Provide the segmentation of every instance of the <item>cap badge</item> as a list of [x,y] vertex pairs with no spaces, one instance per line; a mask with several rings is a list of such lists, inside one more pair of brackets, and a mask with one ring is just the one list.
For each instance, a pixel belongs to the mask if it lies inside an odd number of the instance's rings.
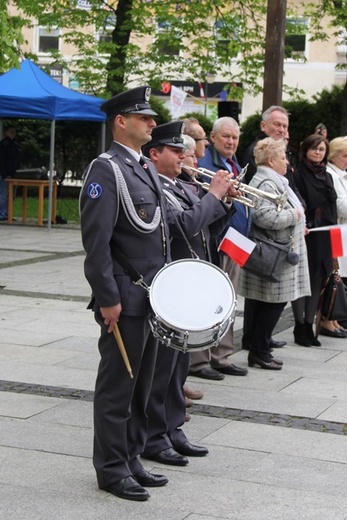
[[145,101],[147,101],[148,102],[150,98],[151,92],[151,88],[149,87],[148,86],[145,90]]

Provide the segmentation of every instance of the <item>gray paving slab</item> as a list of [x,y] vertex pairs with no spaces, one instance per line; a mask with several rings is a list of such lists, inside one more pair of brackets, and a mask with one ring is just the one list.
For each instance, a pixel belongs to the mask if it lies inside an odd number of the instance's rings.
[[283,428],[279,426],[275,427],[262,424],[249,424],[231,421],[202,440],[211,444],[227,446],[242,449],[252,449],[268,453],[274,453],[288,455],[294,454],[298,457],[341,463],[345,464],[345,469],[347,472],[347,442],[345,436],[294,429]]
[[[213,520],[347,520],[347,497],[345,492],[347,481],[347,341],[323,337],[321,348],[303,348],[294,344],[289,304],[289,317],[280,322],[275,338],[287,341],[289,345],[273,353],[284,361],[283,371],[276,373],[252,367],[246,377],[226,376],[221,383],[188,377],[189,386],[205,391],[204,398],[191,408],[191,420],[183,427],[191,442],[207,446],[210,452],[207,457],[191,459],[187,467],[181,468],[164,466],[146,460],[142,462],[148,470],[168,475],[170,482],[165,488],[150,489],[151,499],[145,503],[127,502],[98,490],[92,463],[93,411],[92,396],[99,357],[97,349],[98,329],[91,312],[86,310],[90,291],[83,275],[83,256],[79,230],[64,228],[42,229],[35,227],[0,225],[0,286],[7,285],[0,293],[0,382],[2,390],[0,394],[0,517],[9,520],[114,520]],[[247,367],[247,351],[239,351],[242,325],[243,298],[239,298],[235,321],[236,351],[229,361]],[[234,419],[229,416],[230,411],[240,412]]]

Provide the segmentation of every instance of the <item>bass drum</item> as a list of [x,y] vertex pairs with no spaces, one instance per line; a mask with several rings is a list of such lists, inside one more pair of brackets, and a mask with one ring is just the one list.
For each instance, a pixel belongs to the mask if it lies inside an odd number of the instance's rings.
[[149,319],[153,334],[165,345],[186,352],[190,352],[207,349],[216,346],[227,331],[234,319],[236,305],[235,292],[228,276],[219,268],[208,262],[195,259],[185,259],[172,262],[163,267],[154,278],[149,289],[149,297],[151,309]]

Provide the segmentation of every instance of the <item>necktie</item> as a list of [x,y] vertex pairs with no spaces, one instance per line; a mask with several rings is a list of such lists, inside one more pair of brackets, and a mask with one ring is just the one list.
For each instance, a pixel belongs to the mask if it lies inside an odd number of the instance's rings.
[[235,178],[236,177],[238,176],[238,171],[235,163],[232,159],[228,158],[227,160],[226,158],[226,161],[229,165],[230,163],[232,174],[233,172]]
[[234,176],[235,179],[238,175],[238,171],[235,163],[232,159],[227,158],[229,159],[226,159],[226,162],[231,165],[231,170]]
[[147,169],[147,165],[145,160],[143,156],[140,156],[139,163],[145,170]]

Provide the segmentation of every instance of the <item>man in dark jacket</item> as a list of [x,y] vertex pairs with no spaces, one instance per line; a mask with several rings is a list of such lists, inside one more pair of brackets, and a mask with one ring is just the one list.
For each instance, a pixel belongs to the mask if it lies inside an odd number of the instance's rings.
[[[198,166],[214,172],[223,168],[228,171],[236,178],[241,170],[235,155],[238,146],[240,131],[238,123],[232,117],[222,117],[215,121],[210,137],[211,143],[207,148],[203,157],[198,160]],[[191,357],[190,375],[204,379],[221,380],[226,375],[245,376],[248,372],[246,368],[236,366],[230,362],[229,356],[233,353],[233,323],[219,345],[209,350],[193,353]],[[247,237],[251,221],[248,208],[235,200],[233,204],[235,210],[228,222],[225,231],[231,226]],[[213,262],[222,264],[223,271],[227,272],[234,288],[236,294],[240,270],[240,266],[231,260],[228,256],[223,254],[220,259],[216,254]],[[217,252],[222,232],[219,237],[215,237],[215,243],[211,247],[212,251]]]
[[[182,219],[184,225],[184,215],[191,220],[190,229],[186,229],[185,235],[191,247],[201,260],[211,260],[208,246],[210,232],[220,233],[224,227],[232,208],[225,205],[220,200],[227,190],[229,176],[224,171],[219,173],[211,184],[209,192],[200,200],[189,186],[177,179],[181,171],[181,162],[184,158],[185,149],[182,131],[184,125],[183,121],[174,121],[157,126],[152,133],[152,139],[144,148],[145,153],[149,155],[158,172],[164,192],[173,208],[176,206],[181,209]],[[183,388],[189,369],[189,354],[163,345],[159,345],[153,383],[147,408],[148,422],[148,435],[143,457],[160,463],[181,466],[188,464],[188,456],[205,456],[208,452],[207,448],[191,444],[181,428],[185,421],[185,410],[186,406]],[[171,237],[171,252],[173,261],[191,257],[191,252],[184,236],[173,229],[174,232]],[[182,290],[184,290],[184,280],[182,280]]]
[[245,177],[244,182],[248,184],[256,172],[256,166],[253,151],[258,141],[267,137],[271,137],[276,140],[279,139],[286,139],[288,133],[289,121],[289,114],[284,107],[273,105],[263,112],[260,125],[261,131],[253,142],[249,145],[240,161],[242,167],[248,165]]
[[14,177],[18,168],[19,170],[20,162],[20,156],[18,144],[16,140],[16,130],[13,125],[6,126],[4,131],[5,137],[0,143],[0,217],[0,221],[4,221],[7,220],[8,204],[8,184],[5,179]]
[[[158,342],[152,335],[147,317],[148,309],[148,294],[144,287],[134,284],[123,259],[121,253],[143,277],[149,287],[157,272],[170,260],[169,233],[167,222],[166,203],[154,166],[145,164],[141,152],[141,146],[150,141],[152,131],[156,124],[153,118],[156,114],[151,108],[149,101],[151,89],[145,85],[117,95],[100,106],[108,118],[113,138],[110,149],[92,162],[85,174],[80,198],[82,242],[86,252],[85,265],[85,275],[91,287],[93,296],[89,307],[94,311],[95,319],[100,328],[99,349],[101,357],[94,394],[94,447],[93,460],[99,487],[123,499],[139,501],[148,500],[149,494],[145,487],[160,487],[169,481],[164,475],[153,475],[144,469],[139,459],[146,441],[147,431],[146,409],[153,377]],[[133,379],[129,374],[113,333],[118,325],[128,355],[133,374]]]

